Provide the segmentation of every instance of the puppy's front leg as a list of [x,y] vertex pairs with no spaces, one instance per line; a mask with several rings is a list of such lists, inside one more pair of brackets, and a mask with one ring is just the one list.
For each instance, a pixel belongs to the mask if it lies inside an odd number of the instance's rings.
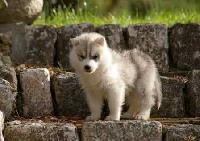
[[101,115],[102,106],[103,102],[102,95],[100,95],[93,93],[88,93],[86,94],[89,108],[90,108],[91,114],[90,116],[87,116],[85,120],[88,121],[99,120]]
[[120,120],[121,110],[121,108],[124,102],[125,98],[125,87],[120,85],[121,86],[111,86],[111,87],[108,91],[108,104],[110,112],[109,116],[107,116],[105,120]]

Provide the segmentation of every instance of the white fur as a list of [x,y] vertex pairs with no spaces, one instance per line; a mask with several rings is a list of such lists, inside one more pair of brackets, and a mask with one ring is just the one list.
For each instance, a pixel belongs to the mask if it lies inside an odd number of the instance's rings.
[[[159,109],[161,103],[162,97],[161,90],[161,86],[157,70],[155,64],[151,58],[147,55],[135,49],[127,51],[120,53],[113,50],[108,47],[104,37],[97,33],[83,33],[83,34],[72,39],[71,40],[73,47],[70,53],[70,61],[75,70],[83,89],[85,90],[89,107],[91,111],[91,115],[86,118],[86,120],[96,120],[100,119],[103,102],[103,99],[107,99],[110,112],[109,116],[106,117],[106,120],[120,120],[121,112],[121,108],[124,103],[126,96],[129,107],[128,111],[123,114],[123,118],[129,118],[142,119],[146,120],[150,118],[150,113],[151,109],[155,102],[155,97],[157,97],[157,103]],[[87,72],[85,69],[86,64],[91,67],[90,72]],[[100,56],[98,60],[91,59],[96,54]],[[82,54],[86,58],[80,59]]]

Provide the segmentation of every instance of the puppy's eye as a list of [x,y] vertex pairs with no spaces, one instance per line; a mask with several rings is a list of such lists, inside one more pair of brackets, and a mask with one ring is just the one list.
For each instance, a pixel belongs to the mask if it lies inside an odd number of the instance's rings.
[[79,55],[79,57],[81,60],[85,59],[85,56],[81,55]]
[[91,57],[93,58],[91,59],[95,60],[98,60],[99,59],[99,55],[95,55]]

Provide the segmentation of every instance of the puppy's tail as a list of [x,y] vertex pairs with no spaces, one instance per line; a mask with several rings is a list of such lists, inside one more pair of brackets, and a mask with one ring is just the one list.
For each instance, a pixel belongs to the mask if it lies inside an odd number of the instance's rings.
[[161,83],[159,76],[159,74],[155,82],[155,89],[157,97],[157,104],[158,110],[160,108],[162,101],[162,89],[161,86],[162,88]]

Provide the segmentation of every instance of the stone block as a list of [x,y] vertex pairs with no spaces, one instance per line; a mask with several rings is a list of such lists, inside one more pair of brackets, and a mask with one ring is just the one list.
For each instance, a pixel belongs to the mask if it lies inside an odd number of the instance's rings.
[[168,33],[167,26],[163,24],[134,24],[136,25],[129,26],[127,29],[127,33],[128,45],[130,49],[135,48],[136,48],[146,53],[151,56],[156,63],[159,70],[160,71],[162,71],[167,72],[169,67],[168,60]]
[[50,89],[50,74],[47,68],[37,68],[35,69],[28,69],[22,72],[20,72],[20,85],[22,93],[21,94],[21,104],[22,108],[23,116],[28,117],[26,116],[31,116],[33,117],[51,115],[53,112],[53,107]]
[[0,66],[5,66],[6,65],[10,66],[12,64],[11,60],[9,56],[5,56],[4,54],[0,52]]
[[187,110],[189,111],[187,111],[190,116],[200,116],[200,70],[193,70],[189,75],[189,80],[187,84],[187,99],[188,105]]
[[16,73],[14,67],[12,67],[12,63],[10,57],[11,56],[4,56],[0,51],[0,111],[1,109],[4,113],[5,112],[6,119],[10,118],[12,114],[14,114],[15,109],[16,105],[17,87],[17,82]]
[[2,111],[0,111],[0,141],[4,141],[4,137],[2,131],[3,133],[4,127],[4,115]]
[[40,26],[30,26],[22,24],[19,24],[15,29],[13,32],[12,39],[13,40],[11,58],[13,62],[14,63],[18,65],[19,64],[30,64],[40,66],[49,65],[53,65],[54,63],[55,50],[54,48],[57,38],[57,34],[56,30],[57,29],[52,26],[46,26],[48,25]]
[[173,118],[184,117],[185,115],[185,95],[183,91],[183,90],[185,87],[185,81],[180,80],[176,78],[171,77],[167,77],[163,76],[161,77],[162,87],[163,98],[161,106],[159,110],[158,111],[156,105],[152,110],[151,117],[158,117]]
[[103,121],[91,122],[87,122],[83,123],[82,134],[82,140],[85,141],[103,141],[107,140],[120,141],[161,141],[162,139],[162,126],[160,122],[154,121],[131,120],[127,121]]
[[[42,11],[43,4],[43,0],[20,0],[14,1],[10,0],[6,0],[7,6],[1,9],[0,14],[0,24],[5,23],[12,23],[21,22],[23,21],[29,24],[33,23],[33,22],[39,15]],[[2,5],[4,1],[5,3],[5,0],[1,2]]]
[[[9,65],[7,65],[3,63],[3,65],[1,65],[1,58],[0,59],[0,78],[1,78],[8,81],[9,82],[11,87],[12,87],[12,90],[16,92],[17,90],[17,82],[16,73],[14,67],[13,67]],[[0,56],[1,57],[1,54]]]
[[165,141],[199,141],[200,139],[200,125],[183,124],[179,125],[165,126],[164,125],[163,131],[164,129],[164,135]]
[[6,127],[5,128],[4,132],[5,140],[10,141],[77,141],[79,140],[76,126],[72,125],[74,124],[66,123],[45,123],[41,121],[31,121],[25,122],[15,121],[11,121],[13,122],[8,122]]
[[56,57],[57,65],[61,67],[68,67],[70,66],[69,59],[69,55],[70,49],[72,46],[70,40],[70,38],[73,38],[81,34],[81,33],[88,32],[94,32],[95,28],[93,24],[71,24],[73,25],[68,25],[58,28],[58,37],[57,48],[56,46],[57,52]]
[[14,100],[16,95],[17,94],[12,92],[12,87],[11,87],[9,82],[1,78],[0,79],[0,109],[3,113],[4,112],[6,118],[8,119],[10,117],[13,110]]
[[54,103],[58,104],[55,106],[58,115],[61,115],[73,117],[83,117],[85,118],[88,114],[89,116],[89,111],[85,97],[85,95],[79,85],[78,81],[75,76],[75,74],[70,72],[65,72],[67,73],[63,73],[55,75],[54,74],[52,81],[53,79],[54,95],[56,102]]
[[170,30],[169,39],[169,43],[171,52],[172,60],[174,66],[173,67],[183,70],[200,69],[200,49],[199,45],[200,33],[200,25],[198,24],[175,24]]
[[18,25],[15,23],[12,23],[8,24],[0,24],[0,52],[4,54],[2,55],[9,56],[11,52],[12,40],[12,33],[13,29]]
[[96,31],[104,36],[105,36],[107,42],[109,47],[115,50],[120,51],[121,51],[126,48],[125,42],[122,29],[120,25],[118,24],[106,24],[108,25],[104,25],[96,28]]

